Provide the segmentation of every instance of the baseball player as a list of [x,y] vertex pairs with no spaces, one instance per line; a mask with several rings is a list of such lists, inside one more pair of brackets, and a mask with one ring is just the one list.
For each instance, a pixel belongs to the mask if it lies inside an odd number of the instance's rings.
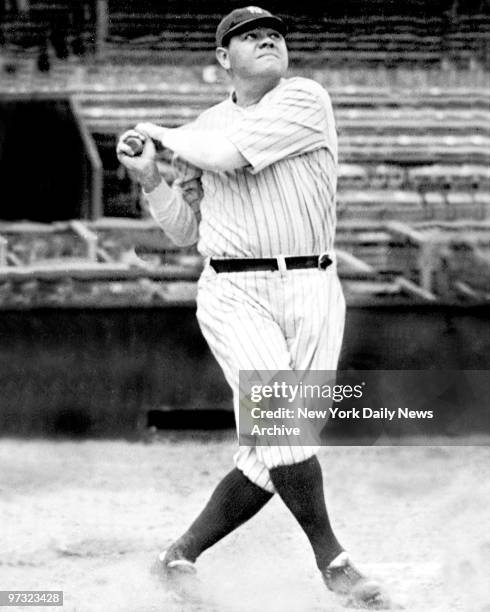
[[[222,19],[216,31],[217,59],[232,80],[233,92],[226,100],[202,113],[194,122],[180,128],[167,128],[144,122],[121,136],[117,148],[118,158],[141,184],[153,216],[177,246],[196,244],[206,263],[198,284],[197,315],[202,332],[233,390],[235,411],[238,420],[239,370],[336,370],[341,346],[345,315],[345,301],[336,271],[334,251],[337,136],[329,94],[317,83],[301,77],[285,78],[288,64],[285,22],[264,9],[252,6],[234,10]],[[161,566],[168,572],[191,572],[200,554],[256,514],[277,492],[307,535],[326,586],[339,595],[348,596],[358,607],[383,608],[389,604],[379,584],[364,577],[354,566],[331,528],[325,502],[321,467],[316,456],[318,447],[293,445],[287,441],[279,446],[238,446],[234,469],[221,480],[205,508],[185,533],[160,555]],[[171,188],[162,179],[155,164],[155,140],[174,152],[178,177]],[[143,150],[136,155],[130,139],[141,141]]]

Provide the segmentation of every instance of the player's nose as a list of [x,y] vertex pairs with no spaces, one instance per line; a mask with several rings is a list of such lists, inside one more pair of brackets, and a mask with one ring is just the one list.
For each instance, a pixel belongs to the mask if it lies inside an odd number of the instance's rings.
[[273,47],[275,46],[275,42],[273,38],[272,38],[270,34],[264,34],[261,38],[259,42],[259,45],[261,48],[270,46]]

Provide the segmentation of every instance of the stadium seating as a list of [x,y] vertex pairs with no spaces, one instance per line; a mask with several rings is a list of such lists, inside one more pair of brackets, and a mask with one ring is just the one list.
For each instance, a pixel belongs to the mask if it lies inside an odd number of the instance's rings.
[[338,191],[338,216],[340,220],[349,219],[384,219],[389,218],[402,219],[407,222],[422,221],[427,217],[423,205],[423,201],[419,193],[406,191],[376,190],[366,190],[351,191]]
[[[488,295],[478,283],[487,271],[490,207],[490,19],[481,1],[462,3],[457,11],[450,1],[408,0],[403,4],[371,0],[369,16],[362,1],[350,0],[347,15],[343,0],[330,0],[328,11],[320,5],[304,7],[304,15],[284,1],[269,8],[286,16],[291,25],[289,44],[293,70],[325,80],[334,102],[340,145],[337,243],[340,269],[351,304],[358,295],[381,295],[395,302],[407,296],[424,301],[433,301],[435,294],[471,301]],[[31,0],[29,13],[4,14],[0,24],[0,42],[7,53],[2,69],[0,91],[69,91],[97,144],[104,167],[104,218],[96,221],[52,224],[0,223],[0,307],[67,304],[90,305],[158,304],[192,300],[201,263],[194,249],[177,250],[146,215],[139,190],[118,162],[114,152],[117,135],[141,120],[180,126],[228,94],[221,80],[203,78],[203,67],[214,62],[214,30],[220,15],[233,6],[218,0],[193,5],[188,12],[181,1],[140,0],[132,5],[109,0],[109,30],[103,55],[83,62],[72,57],[94,49],[95,21],[90,2]],[[163,82],[159,72],[162,64],[186,66],[195,73],[190,83]],[[161,154],[160,170],[170,182],[174,179],[167,155]],[[455,78],[473,78],[469,87],[455,87]],[[368,86],[348,86],[357,69],[357,80]],[[44,51],[45,73],[41,75],[39,53]],[[466,236],[460,245],[455,238]]]
[[[428,219],[487,218],[490,213],[490,102],[483,91],[432,90],[418,93],[347,89],[331,91],[338,125],[340,145],[339,190],[339,216],[340,220],[357,218],[378,219],[394,218],[414,222]],[[228,94],[222,85],[187,85],[136,92],[112,91],[87,92],[76,97],[86,122],[107,157],[112,156],[117,134],[143,120],[159,123],[163,116],[167,125],[178,126],[193,119],[204,108],[222,99]],[[117,167],[113,167],[106,185],[106,202],[120,203],[127,196],[111,198],[111,184],[117,187]],[[136,197],[127,191],[129,199]]]
[[[418,63],[424,65],[439,64],[445,59],[464,66],[473,57],[483,61],[487,52],[488,18],[483,15],[456,15],[451,18],[444,14],[417,17],[410,13],[390,15],[376,13],[335,17],[330,9],[323,11],[317,10],[315,14],[299,14],[297,7],[285,16],[291,25],[288,41],[293,61],[323,62],[330,66],[343,65],[347,63],[371,64],[383,64]],[[199,14],[172,13],[167,7],[152,10],[151,15],[146,12],[129,14],[118,7],[111,13],[110,48],[114,54],[127,54],[133,51],[142,60],[155,62],[172,52],[211,54],[214,43],[214,32],[221,13],[210,12]],[[281,7],[280,11],[286,12],[287,7]]]
[[[71,55],[82,56],[88,51],[93,51],[95,38],[95,13],[91,2],[71,2],[59,0],[50,1],[29,0],[29,11],[6,12],[2,17],[0,13],[0,42],[8,50],[20,51],[36,55],[50,47],[55,57],[64,60]],[[48,62],[45,67],[47,71],[50,67]]]
[[[489,287],[490,271],[490,222],[460,221],[430,221],[419,223],[416,228],[394,221],[379,222],[354,220],[341,223],[337,233],[336,247],[352,253],[361,261],[368,263],[375,270],[382,272],[381,277],[387,279],[400,278],[414,284],[404,287],[411,292],[422,291],[418,297],[430,301],[432,296],[443,297],[449,301],[459,300],[475,302],[488,301],[490,297]],[[356,289],[369,291],[368,283]]]
[[[428,66],[448,61],[460,67],[467,67],[472,59],[488,66],[490,51],[490,20],[488,14],[463,7],[451,15],[435,3],[433,9],[425,2],[424,6],[408,1],[391,13],[387,2],[367,15],[364,7],[351,3],[349,8],[331,3],[328,9],[304,5],[300,10],[297,5],[282,3],[276,9],[290,24],[289,44],[292,63],[307,63],[332,67],[358,64],[366,66],[416,64]],[[109,1],[109,29],[106,49],[107,57],[150,63],[183,61],[212,60],[215,28],[221,16],[231,6],[226,3],[209,2],[201,5],[171,2],[140,2],[129,5]],[[95,33],[95,15],[90,2],[73,3],[59,1],[32,1],[30,11],[25,14],[6,15],[0,32],[5,43],[12,47],[33,48],[50,39],[59,57],[65,56],[78,40],[82,47],[93,48]]]
[[59,261],[66,262],[76,260],[84,260],[90,257],[90,250],[86,240],[79,232],[76,223],[54,224],[30,223],[2,223],[0,225],[0,234],[8,246],[3,265],[30,265],[37,263]]
[[[57,223],[49,225],[0,223],[0,308],[79,306],[144,306],[192,303],[195,297],[195,283],[203,264],[193,249],[177,249],[163,238],[160,231],[151,220],[101,219],[94,222]],[[437,295],[464,293],[464,299],[488,299],[488,278],[490,274],[490,224],[470,222],[424,222],[415,229],[399,222],[356,219],[339,224],[336,245],[340,272],[351,304],[380,299],[402,303],[408,299],[419,301],[434,301]],[[445,269],[450,269],[450,277],[444,274]]]

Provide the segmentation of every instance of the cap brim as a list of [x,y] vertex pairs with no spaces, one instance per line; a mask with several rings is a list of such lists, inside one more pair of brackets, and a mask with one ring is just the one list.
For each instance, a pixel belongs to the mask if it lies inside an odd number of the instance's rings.
[[284,36],[287,32],[287,26],[282,20],[277,17],[271,16],[265,16],[261,17],[255,17],[241,23],[232,28],[222,37],[221,41],[217,41],[218,47],[227,44],[232,37],[260,26],[270,27],[278,31]]

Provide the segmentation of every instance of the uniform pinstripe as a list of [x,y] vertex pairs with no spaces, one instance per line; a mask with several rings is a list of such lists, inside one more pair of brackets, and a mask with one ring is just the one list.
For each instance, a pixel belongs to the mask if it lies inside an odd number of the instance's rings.
[[[198,303],[198,318],[202,331],[234,392],[235,413],[238,421],[238,400],[239,370],[336,370],[341,344],[345,315],[345,304],[339,280],[334,268],[323,270],[292,270],[282,274],[278,272],[251,272],[218,274],[207,266],[199,282]],[[304,460],[316,453],[317,447],[255,447],[241,446],[235,457],[235,463],[252,481],[270,491],[274,491],[268,472],[269,468]]]
[[223,131],[251,164],[251,168],[247,168],[230,173],[203,172],[182,162],[178,164],[183,184],[200,176],[204,193],[200,207],[202,218],[199,230],[198,250],[205,256],[228,257],[266,257],[280,254],[301,255],[332,250],[335,227],[334,197],[336,185],[337,141],[333,112],[328,94],[317,82],[300,77],[282,80],[280,84],[264,96],[258,104],[244,108],[234,104],[231,97],[201,114],[194,124],[196,128]]
[[[232,389],[237,426],[242,415],[244,427],[270,425],[270,420],[261,418],[250,408],[283,408],[287,403],[266,393],[257,405],[253,385],[299,384],[305,389],[318,379],[318,370],[337,370],[345,318],[345,302],[336,268],[334,242],[336,223],[335,200],[337,163],[337,136],[329,95],[317,82],[299,77],[284,79],[287,69],[286,23],[258,6],[237,8],[221,19],[216,31],[216,58],[230,78],[235,92],[226,100],[202,113],[195,121],[177,130],[142,122],[121,137],[117,154],[146,190],[152,214],[173,242],[183,246],[196,243],[206,262],[198,283],[197,316],[202,331]],[[234,457],[235,465],[219,482],[202,511],[183,534],[159,555],[159,567],[169,577],[186,578],[201,554],[250,519],[277,493],[306,534],[326,587],[356,607],[387,609],[390,603],[379,584],[367,578],[355,568],[333,530],[326,507],[321,466],[316,456],[320,423],[300,424],[299,412],[287,423],[291,432],[301,424],[301,446],[296,436],[276,438],[239,431],[239,447]],[[158,141],[181,157],[175,159],[178,176],[171,188],[158,174],[153,141]],[[145,138],[140,161],[124,138]],[[262,272],[260,258],[276,258]],[[317,397],[308,400],[305,408],[317,407]],[[307,259],[287,262],[286,257],[302,257]],[[307,399],[299,393],[294,400]]]
[[[333,257],[336,218],[335,209],[337,142],[333,112],[327,92],[316,82],[299,77],[284,79],[255,105],[243,108],[235,104],[232,97],[206,111],[186,129],[222,130],[250,163],[248,167],[230,172],[208,172],[199,170],[180,160],[176,163],[180,175],[175,185],[184,195],[198,179],[202,186],[198,249],[208,260],[198,284],[198,320],[204,335],[234,393],[235,412],[238,422],[239,370],[336,370],[345,319],[345,304],[335,264],[324,270],[315,269],[263,272],[216,273],[209,265],[209,258],[260,257],[290,256],[328,253]],[[236,466],[253,482],[267,490],[275,491],[269,476],[269,468],[303,461],[312,456],[318,448],[287,445],[279,447],[240,447],[235,456]],[[174,221],[189,217],[187,210]]]

